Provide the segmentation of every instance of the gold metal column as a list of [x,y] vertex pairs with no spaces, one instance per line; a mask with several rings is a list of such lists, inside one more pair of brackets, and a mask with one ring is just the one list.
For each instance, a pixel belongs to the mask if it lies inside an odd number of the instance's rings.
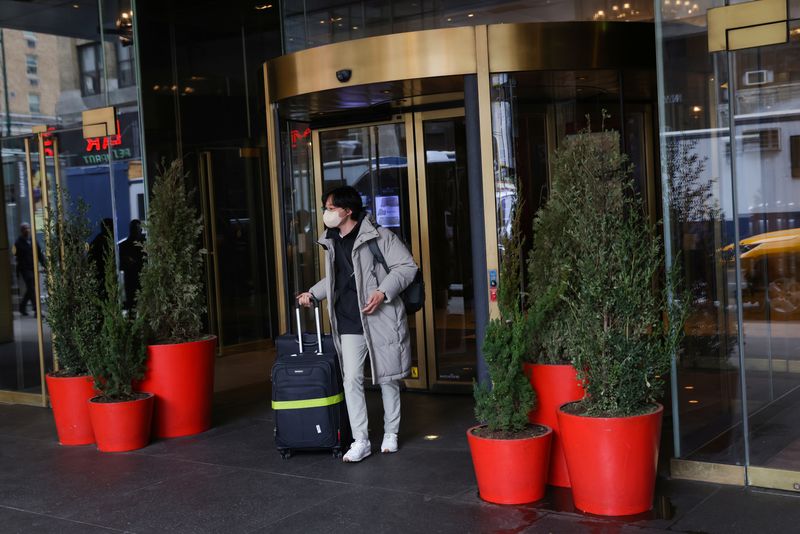
[[[488,271],[499,271],[499,256],[497,234],[497,218],[493,143],[490,90],[491,86],[489,63],[489,48],[487,26],[475,26],[475,49],[477,73],[478,98],[482,171],[484,212],[483,220],[485,229],[486,243],[486,273],[475,273],[475,276],[484,276],[489,279]],[[490,319],[499,317],[499,308],[497,302],[490,300],[489,305]]]
[[215,333],[218,337],[217,351],[221,354],[224,344],[221,305],[221,285],[219,271],[219,260],[217,246],[217,233],[215,203],[215,192],[213,183],[212,154],[208,151],[198,153],[198,165],[200,172],[199,180],[201,192],[204,224],[203,233],[206,251],[206,263],[209,321],[215,328]]
[[[45,370],[43,337],[43,326],[41,304],[41,292],[39,271],[38,250],[38,244],[36,234],[36,217],[33,190],[33,178],[31,158],[30,139],[26,138],[24,141],[25,146],[28,187],[29,208],[31,219],[31,239],[34,270],[34,289],[36,301],[35,304],[37,312],[37,333],[40,371],[41,385],[41,405],[46,407],[47,403],[45,388]],[[46,182],[46,167],[40,166],[40,174],[44,175],[42,180]],[[43,157],[43,152],[40,156],[40,162]]]
[[280,333],[288,331],[287,304],[285,293],[286,283],[286,278],[284,270],[284,262],[282,226],[281,194],[279,170],[277,165],[278,147],[278,132],[275,120],[269,80],[269,64],[265,62],[263,70],[265,93],[268,159],[272,210],[273,242],[275,257],[275,280],[279,328]]

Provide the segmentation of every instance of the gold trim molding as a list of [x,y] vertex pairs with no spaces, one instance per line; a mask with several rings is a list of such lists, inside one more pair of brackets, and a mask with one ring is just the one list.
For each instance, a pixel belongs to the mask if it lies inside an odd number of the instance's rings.
[[786,0],[755,0],[750,2],[709,9],[707,13],[708,39],[708,52],[730,51],[769,45],[780,44],[788,42],[788,13]]
[[775,489],[800,493],[800,472],[780,469],[761,467],[748,467],[748,476],[750,485],[759,487]]
[[[392,34],[349,41],[313,48],[282,56],[268,62],[270,77],[270,95],[275,101],[303,94],[351,86],[381,82],[475,73],[475,48],[475,35],[472,26]],[[338,71],[350,71],[350,78],[341,83],[337,78]]]
[[[653,23],[561,22],[482,25],[399,33],[347,41],[308,49],[279,57],[267,62],[269,93],[274,102],[301,95],[361,85],[479,73],[484,56],[488,53],[489,73],[538,70],[638,68],[652,69],[655,62],[655,46],[654,27]],[[350,71],[346,81],[338,81],[337,72]]]
[[745,473],[745,468],[741,466],[703,462],[673,458],[671,461],[670,470],[672,478],[687,480],[707,482],[730,485],[744,486],[746,482]]

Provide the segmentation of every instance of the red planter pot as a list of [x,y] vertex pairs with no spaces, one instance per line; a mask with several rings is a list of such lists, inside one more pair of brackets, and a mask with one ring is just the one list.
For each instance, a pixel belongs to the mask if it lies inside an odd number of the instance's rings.
[[558,412],[558,416],[567,464],[570,476],[575,506],[583,511],[599,515],[616,516],[642,513],[652,508],[658,457],[663,406],[659,404],[654,413],[637,416],[614,418],[598,418],[573,415],[564,412],[563,407]]
[[87,402],[96,439],[98,450],[105,452],[122,452],[144,448],[149,442],[153,410],[154,398],[152,394],[146,393],[146,398],[120,402],[96,402],[101,397],[95,397]]
[[46,382],[56,426],[59,443],[63,445],[72,446],[94,444],[95,440],[89,412],[88,400],[97,394],[93,386],[93,379],[89,376],[65,377],[58,377],[47,374]]
[[216,337],[187,343],[148,346],[147,369],[144,378],[136,387],[143,391],[152,392],[155,396],[155,405],[153,421],[153,433],[155,437],[168,438],[197,434],[209,429],[211,425],[211,410],[213,393]]
[[529,412],[529,422],[544,425],[553,428],[553,434],[548,477],[548,484],[567,488],[571,487],[570,480],[562,445],[562,438],[558,422],[557,411],[565,403],[582,399],[585,393],[584,388],[578,380],[575,368],[571,365],[530,364],[526,363],[524,367],[524,371],[537,395],[537,408]]
[[547,426],[547,433],[541,436],[529,438],[506,440],[484,438],[474,435],[473,431],[481,426],[475,426],[466,431],[468,439],[480,495],[483,500],[499,504],[519,504],[537,501],[544,496],[552,434],[552,430]]

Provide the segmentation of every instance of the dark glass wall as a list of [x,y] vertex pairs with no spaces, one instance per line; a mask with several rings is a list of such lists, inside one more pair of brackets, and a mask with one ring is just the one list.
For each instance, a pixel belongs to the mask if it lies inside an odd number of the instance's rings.
[[280,26],[277,10],[251,2],[208,2],[140,0],[137,4],[137,26],[142,84],[142,107],[149,181],[155,176],[161,162],[181,157],[197,194],[197,202],[204,212],[205,245],[208,250],[209,329],[219,335],[223,347],[272,337],[274,279],[269,189],[268,184],[262,64],[281,53]]
[[476,25],[483,24],[572,21],[653,21],[653,2],[648,0],[630,0],[626,1],[606,0],[595,1],[577,0],[517,1],[483,0],[281,0],[283,23],[284,45],[287,52],[291,52],[337,42],[374,36],[413,31]]

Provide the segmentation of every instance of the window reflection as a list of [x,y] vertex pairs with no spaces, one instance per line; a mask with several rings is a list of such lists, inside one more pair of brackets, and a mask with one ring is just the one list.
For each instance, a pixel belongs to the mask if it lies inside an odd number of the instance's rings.
[[[539,3],[496,0],[488,1],[420,0],[416,2],[389,0],[322,1],[308,4],[284,0],[282,6],[284,29],[284,43],[287,53],[332,43],[374,36],[405,32],[485,24],[574,21],[653,21],[653,3],[647,0],[606,0],[588,3],[578,0],[553,0]],[[680,5],[679,14],[691,17],[697,10],[696,4],[691,4],[684,10],[682,2],[675,2]]]

